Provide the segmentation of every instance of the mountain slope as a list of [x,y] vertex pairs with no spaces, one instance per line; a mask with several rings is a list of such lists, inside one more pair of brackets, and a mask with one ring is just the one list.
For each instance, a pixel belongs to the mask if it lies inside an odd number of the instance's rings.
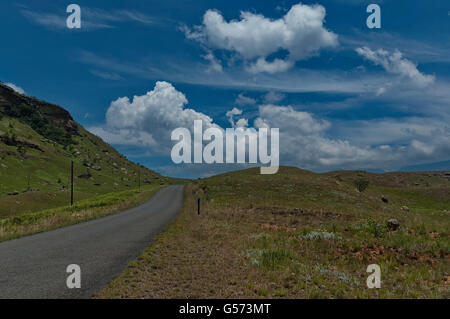
[[70,173],[71,161],[74,160],[74,200],[78,200],[105,193],[138,187],[140,174],[141,185],[166,183],[170,180],[157,173],[131,162],[109,145],[74,121],[69,112],[58,106],[23,95],[0,83],[0,218],[13,215],[66,205],[70,202]]

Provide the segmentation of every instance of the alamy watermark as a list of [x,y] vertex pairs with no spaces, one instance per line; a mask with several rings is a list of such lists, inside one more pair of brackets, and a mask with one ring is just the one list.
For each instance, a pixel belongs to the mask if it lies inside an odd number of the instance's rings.
[[366,271],[367,273],[371,273],[368,277],[366,283],[368,288],[370,289],[377,288],[381,288],[381,269],[379,265],[377,264],[372,264],[367,267]]
[[67,28],[72,29],[77,28],[77,29],[81,28],[81,9],[79,5],[75,4],[71,4],[67,6],[66,11],[67,13],[71,13],[67,18],[66,22]]
[[[66,24],[67,28],[72,29],[81,29],[81,7],[77,4],[71,4],[66,7],[66,12],[71,14],[67,17]],[[366,9],[366,12],[371,14],[367,17],[366,24],[369,29],[377,28],[376,29],[381,28],[381,7],[377,4],[369,4]],[[450,15],[450,12],[447,13]]]
[[76,288],[77,289],[81,288],[81,269],[79,265],[75,264],[71,264],[66,267],[66,272],[70,274],[67,278],[66,280],[66,284],[67,288],[72,289]]
[[[226,128],[224,137],[224,130],[217,127],[210,127],[203,132],[203,124],[202,120],[195,120],[193,129],[194,137],[192,141],[190,129],[184,128],[177,128],[171,132],[171,141],[179,141],[173,147],[171,153],[172,161],[177,164],[184,163],[206,163],[210,164],[215,163],[220,164],[225,163],[229,164],[234,163],[245,163],[256,164],[258,163],[269,166],[263,166],[260,170],[261,174],[273,174],[277,173],[279,166],[279,128],[270,128],[270,134],[268,128],[259,128],[257,132],[254,128]],[[204,141],[209,142],[204,148],[203,145]],[[270,135],[270,146],[268,141]],[[268,150],[270,148],[270,156]]]
[[367,17],[366,24],[369,29],[377,28],[377,29],[381,28],[381,9],[379,5],[377,4],[369,4],[366,10],[367,13],[372,13]]

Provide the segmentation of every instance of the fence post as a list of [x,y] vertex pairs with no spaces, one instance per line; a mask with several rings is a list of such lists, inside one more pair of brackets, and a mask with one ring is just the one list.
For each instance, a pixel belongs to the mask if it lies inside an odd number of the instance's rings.
[[74,189],[73,184],[74,166],[74,163],[72,159],[71,164],[71,206],[73,206],[73,193]]

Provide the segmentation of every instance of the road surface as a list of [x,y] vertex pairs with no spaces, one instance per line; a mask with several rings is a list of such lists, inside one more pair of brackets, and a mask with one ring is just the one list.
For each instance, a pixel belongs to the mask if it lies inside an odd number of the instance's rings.
[[[156,193],[150,200],[139,206],[126,211],[83,223],[0,243],[0,298],[89,298],[107,284],[126,267],[129,262],[139,256],[160,231],[178,214],[183,204],[183,186],[169,186]],[[65,272],[69,264],[78,264],[81,269],[81,288],[67,289],[66,281],[70,273]]]

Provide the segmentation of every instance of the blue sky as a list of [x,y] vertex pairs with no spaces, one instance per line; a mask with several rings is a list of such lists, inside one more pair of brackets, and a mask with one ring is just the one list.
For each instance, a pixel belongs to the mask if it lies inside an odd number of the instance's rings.
[[[0,53],[0,81],[22,88],[26,94],[58,104],[69,110],[77,121],[115,146],[132,160],[172,176],[197,177],[242,167],[235,165],[174,165],[170,158],[170,130],[188,123],[194,118],[204,118],[209,124],[227,128],[243,119],[252,128],[261,122],[280,129],[280,160],[282,165],[292,165],[317,171],[340,169],[379,169],[390,170],[409,165],[450,160],[450,4],[446,1],[359,1],[353,0],[299,1],[53,1],[18,1],[0,2],[0,19],[2,46]],[[66,8],[71,2],[81,6],[82,27],[79,31],[65,27]],[[381,29],[369,29],[366,25],[366,6],[373,2],[381,6]],[[242,112],[230,121],[226,114],[234,108]],[[145,96],[149,91],[155,96],[151,99],[132,99]]]

